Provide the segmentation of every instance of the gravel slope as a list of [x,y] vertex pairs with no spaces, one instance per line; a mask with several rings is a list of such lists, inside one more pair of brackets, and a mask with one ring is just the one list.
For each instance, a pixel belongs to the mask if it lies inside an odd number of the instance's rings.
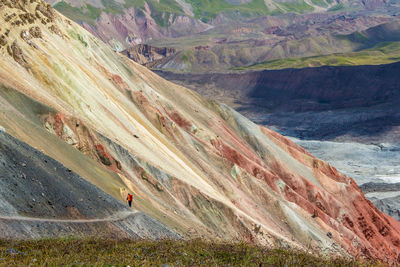
[[167,237],[179,237],[175,233],[143,213],[131,210],[123,203],[115,199],[79,176],[53,159],[12,137],[3,131],[0,131],[0,236],[4,238],[21,238],[69,235],[105,235],[109,236],[154,238]]

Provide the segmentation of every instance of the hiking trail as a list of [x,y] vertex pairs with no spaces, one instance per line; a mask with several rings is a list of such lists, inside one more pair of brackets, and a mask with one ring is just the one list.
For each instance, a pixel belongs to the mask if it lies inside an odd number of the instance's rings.
[[46,222],[67,223],[86,223],[107,222],[111,222],[120,221],[126,219],[131,216],[140,212],[136,210],[135,211],[131,211],[119,212],[112,215],[104,218],[88,219],[64,219],[42,218],[31,217],[17,216],[4,216],[0,215],[0,220],[17,221],[21,221],[42,222]]

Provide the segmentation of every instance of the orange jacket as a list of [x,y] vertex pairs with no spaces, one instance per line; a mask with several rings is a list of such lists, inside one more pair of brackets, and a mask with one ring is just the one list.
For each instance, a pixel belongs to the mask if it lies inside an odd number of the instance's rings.
[[132,201],[133,199],[133,195],[129,194],[128,193],[127,200],[128,201]]

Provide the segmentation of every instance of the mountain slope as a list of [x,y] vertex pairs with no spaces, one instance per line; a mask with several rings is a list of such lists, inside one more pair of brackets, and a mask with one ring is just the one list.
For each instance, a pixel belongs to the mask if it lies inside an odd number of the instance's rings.
[[[275,129],[286,136],[294,137],[293,140],[314,155],[329,162],[341,171],[354,178],[358,185],[368,182],[378,183],[382,182],[391,183],[399,181],[400,168],[398,164],[400,157],[399,151],[400,129],[400,96],[398,88],[399,80],[400,62],[376,66],[329,66],[299,69],[266,70],[260,71],[244,71],[235,73],[193,74],[166,72],[157,72],[170,80],[193,89],[202,95],[231,105],[247,117],[258,123]],[[374,196],[366,195],[374,202],[373,197],[386,198],[398,195],[399,190],[392,184],[388,184],[389,194],[377,186]],[[395,214],[400,208],[400,204],[395,208],[396,199],[387,199],[390,209],[381,204],[382,210]]]
[[392,21],[394,22],[384,23],[360,32],[356,32],[346,36],[340,36],[340,39],[344,37],[357,43],[359,47],[356,51],[345,53],[335,53],[327,55],[320,55],[309,57],[298,57],[277,59],[260,63],[246,67],[237,68],[242,70],[247,69],[276,69],[295,68],[316,67],[329,65],[330,66],[365,65],[377,65],[391,63],[400,61],[400,54],[399,50],[400,44],[400,21]]
[[11,238],[54,237],[80,235],[103,237],[148,238],[156,239],[161,238],[181,238],[177,234],[143,213],[131,211],[123,204],[92,185],[51,158],[9,136],[8,134],[0,132],[0,160],[2,164],[0,176],[0,205],[2,212],[0,216],[0,228],[1,238]]
[[[284,25],[285,21],[281,17],[281,22],[274,27],[268,27],[261,33],[260,29],[256,30],[252,27],[242,28],[251,31],[247,33],[234,33],[233,30],[228,38],[218,42],[204,41],[205,32],[201,38],[197,37],[197,42],[205,42],[197,46],[189,45],[194,42],[195,37],[190,38],[186,37],[151,41],[152,44],[170,47],[183,46],[174,54],[147,64],[151,68],[171,71],[195,73],[219,71],[255,69],[274,69],[314,67],[326,65],[348,65],[379,64],[390,63],[399,61],[398,44],[400,33],[400,22],[396,19],[387,23],[387,18],[371,18],[352,16],[348,22],[345,15],[334,17],[320,14],[324,19],[318,20],[312,17],[301,20]],[[358,23],[369,29],[358,31],[353,31],[363,27],[359,25],[345,34],[335,29],[349,29],[350,25],[356,23],[352,19],[360,21]],[[228,32],[232,29],[226,28],[224,31]],[[212,39],[210,32],[207,39]],[[260,25],[266,22],[260,21]]]
[[[185,237],[200,237],[224,240],[244,240],[270,246],[284,246],[308,248],[325,253],[360,255],[396,262],[400,249],[400,223],[379,211],[366,199],[353,180],[276,133],[253,123],[227,106],[214,102],[208,102],[192,91],[168,82],[147,69],[112,51],[109,47],[41,1],[31,2],[1,0],[0,5],[1,42],[0,63],[1,104],[0,124],[8,133],[50,156],[115,199],[123,201],[127,191],[134,193],[136,208],[151,216]],[[11,216],[10,210],[2,210],[0,216]],[[32,229],[31,237],[40,236],[40,231]],[[16,215],[23,216],[21,208],[16,207]],[[70,219],[78,216],[71,214]]]
[[192,16],[191,13],[185,15],[185,11],[176,0],[148,1],[118,1],[108,0],[95,3],[88,1],[48,1],[59,11],[71,19],[78,22],[85,28],[94,34],[114,48],[114,50],[120,51],[133,45],[142,43],[149,40],[167,37],[175,37],[198,33],[210,28],[211,26]]
[[[187,37],[197,44],[192,47],[201,45],[198,41],[203,38],[203,33],[211,29],[216,29],[220,34],[212,35],[210,41],[215,38],[220,39],[231,39],[232,34],[229,29],[233,26],[244,36],[248,36],[249,41],[256,39],[275,43],[278,39],[290,39],[291,31],[297,40],[299,35],[305,37],[325,35],[327,28],[333,27],[335,31],[344,31],[349,33],[377,25],[376,20],[393,20],[397,11],[397,1],[365,1],[355,0],[347,1],[315,0],[252,0],[240,1],[218,0],[197,1],[187,0],[128,0],[124,1],[106,0],[49,0],[48,2],[64,15],[80,24],[100,39],[107,43],[117,51],[121,51],[135,45],[143,43],[161,46],[153,41],[169,38]],[[262,20],[254,26],[254,20]],[[272,23],[275,21],[282,21],[279,23]],[[267,23],[262,21],[267,19]]]
[[49,0],[48,2],[55,6],[60,12],[68,10],[74,10],[75,12],[71,12],[70,16],[76,16],[83,12],[92,16],[87,17],[81,16],[80,20],[86,21],[90,19],[95,19],[102,12],[113,14],[120,14],[124,13],[123,9],[133,7],[144,11],[148,6],[158,15],[163,15],[167,17],[170,15],[184,15],[197,18],[203,21],[209,21],[222,14],[229,15],[235,14],[240,14],[248,16],[255,16],[275,14],[281,14],[291,12],[303,13],[312,12],[319,12],[344,9],[371,9],[390,5],[395,3],[372,1],[361,1],[357,0],[347,1],[332,1],[328,0],[314,1],[304,1],[300,0],[292,1],[273,1],[251,0],[238,1],[222,0],[208,0],[199,2],[191,0],[163,0],[159,1],[151,0],[145,1],[141,0],[129,1],[110,1],[82,0],[78,1],[66,0],[62,1],[58,0]]
[[237,70],[262,69],[276,69],[301,68],[327,66],[348,66],[371,65],[379,65],[397,62],[400,61],[400,42],[392,42],[390,43],[383,43],[368,49],[355,52],[343,53],[336,53],[327,55],[319,56],[306,57],[277,59],[260,63],[246,67],[241,67],[235,69]]

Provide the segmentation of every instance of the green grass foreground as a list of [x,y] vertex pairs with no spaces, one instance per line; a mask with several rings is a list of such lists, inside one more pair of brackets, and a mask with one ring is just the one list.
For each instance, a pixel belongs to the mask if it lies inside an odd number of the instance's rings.
[[367,262],[348,259],[339,259],[312,256],[310,253],[279,249],[267,249],[242,243],[232,244],[222,244],[210,243],[199,240],[185,241],[174,241],[170,240],[154,241],[111,240],[79,239],[60,239],[52,240],[25,241],[0,241],[0,266],[132,266],[254,266],[344,266],[348,267],[355,266],[386,266],[377,262]]

